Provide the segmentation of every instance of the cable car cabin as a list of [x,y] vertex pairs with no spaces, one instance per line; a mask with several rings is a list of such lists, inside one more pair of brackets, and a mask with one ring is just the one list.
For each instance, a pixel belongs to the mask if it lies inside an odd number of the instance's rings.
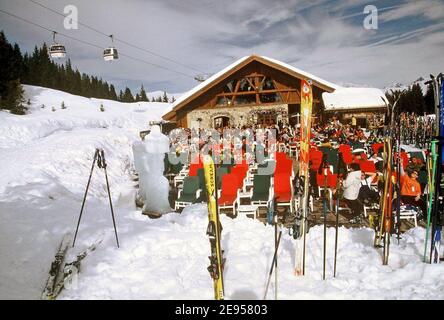
[[105,61],[110,61],[118,59],[118,54],[117,49],[113,48],[106,48],[104,51],[103,56]]
[[49,54],[51,58],[64,58],[66,55],[66,51],[65,46],[58,44],[54,44],[56,45],[51,45],[49,50]]

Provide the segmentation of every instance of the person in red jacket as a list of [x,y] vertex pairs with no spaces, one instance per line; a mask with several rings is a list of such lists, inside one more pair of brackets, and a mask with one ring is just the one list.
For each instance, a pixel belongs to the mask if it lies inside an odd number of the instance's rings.
[[401,179],[401,199],[404,204],[410,204],[417,207],[421,208],[424,216],[426,212],[426,205],[425,201],[421,197],[421,188],[420,184],[418,180],[419,173],[417,169],[412,169],[409,174],[405,174],[405,172],[401,171],[402,174]]

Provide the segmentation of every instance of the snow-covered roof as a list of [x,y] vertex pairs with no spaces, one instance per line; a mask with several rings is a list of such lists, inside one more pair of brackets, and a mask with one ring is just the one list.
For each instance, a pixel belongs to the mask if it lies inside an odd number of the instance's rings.
[[380,89],[376,88],[347,88],[341,87],[336,89],[333,93],[323,92],[322,97],[324,102],[325,110],[328,111],[352,109],[381,108],[385,108],[386,106],[384,102],[385,96],[384,92]]
[[313,75],[309,73],[295,67],[289,64],[270,58],[263,56],[259,56],[262,58],[271,62],[282,66],[294,72],[302,75],[309,79],[313,80],[333,89],[336,89],[340,87],[340,86]]
[[173,109],[192,96],[201,90],[210,85],[221,77],[225,74],[234,69],[248,59],[261,59],[272,64],[278,65],[302,76],[312,80],[332,89],[336,89],[340,86],[327,81],[313,75],[288,64],[268,57],[252,55],[243,57],[213,75],[203,82],[196,86],[192,89],[181,96],[175,101],[173,105]]
[[249,57],[247,56],[244,57],[231,64],[217,73],[213,75],[181,96],[173,103],[173,108],[178,105],[197,92],[207,86],[211,83],[230,70],[234,68],[239,64],[244,61]]

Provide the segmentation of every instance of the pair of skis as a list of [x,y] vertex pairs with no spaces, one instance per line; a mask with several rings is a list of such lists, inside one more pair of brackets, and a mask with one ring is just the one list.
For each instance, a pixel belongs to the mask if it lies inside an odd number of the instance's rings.
[[65,261],[69,255],[69,247],[73,238],[70,233],[64,235],[56,253],[50,268],[49,275],[42,293],[41,299],[46,300],[55,300],[64,288],[70,288],[72,285],[75,278],[80,270],[82,260],[90,253],[96,249],[99,244],[103,241],[103,235],[95,242],[87,248],[76,255],[74,259],[69,262]]
[[388,264],[391,231],[392,221],[392,206],[393,192],[392,169],[392,142],[390,137],[387,137],[384,143],[385,162],[384,177],[384,185],[383,194],[381,198],[380,207],[379,228],[377,231],[375,239],[375,247],[381,247],[381,241],[383,241],[383,266]]
[[[296,240],[295,261],[295,267],[294,271],[296,276],[305,275],[306,244],[307,224],[307,220],[309,209],[309,199],[310,195],[309,190],[309,162],[310,146],[313,97],[311,81],[301,80],[301,101],[300,146],[299,169],[298,183],[302,190],[298,190],[298,208],[295,209],[296,215],[293,227],[293,236]],[[326,256],[326,211],[325,194],[324,197],[324,232],[323,277],[325,280]],[[337,234],[338,230],[338,211],[337,214],[336,224],[335,253],[335,270],[334,274],[336,275]]]
[[210,155],[204,156],[204,173],[208,199],[207,203],[208,205],[208,213],[209,223],[207,229],[207,236],[209,237],[211,253],[209,257],[210,263],[208,270],[213,281],[214,291],[214,296],[215,300],[224,300],[224,293],[223,272],[225,260],[223,257],[223,251],[221,248],[221,237],[222,227],[220,221],[217,200],[216,175],[216,170],[214,162]]
[[[432,180],[429,184],[429,193],[427,213],[427,221],[425,245],[423,258],[425,262],[434,263],[438,263],[441,261],[440,254],[440,248],[442,233],[442,227],[444,212],[444,195],[441,188],[443,155],[443,150],[442,146],[444,142],[444,75],[440,74],[436,78],[431,74],[431,81],[426,82],[426,84],[432,84],[434,94],[436,125],[435,137],[432,138],[431,145],[431,163],[429,166],[429,172],[431,167]],[[431,221],[431,242],[429,258],[427,260],[427,253],[428,237],[430,226]]]
[[[400,223],[400,213],[399,209],[400,203],[400,187],[399,183],[400,177],[400,146],[398,140],[394,149],[393,144],[393,140],[392,136],[399,140],[399,134],[395,134],[395,127],[396,123],[395,118],[395,111],[403,92],[402,90],[395,98],[395,100],[392,105],[387,105],[388,112],[390,119],[388,131],[384,143],[384,184],[382,196],[380,200],[379,225],[375,224],[375,232],[374,247],[383,247],[383,265],[388,265],[390,240],[392,230],[393,216],[393,212],[392,205],[393,201],[394,189],[398,190],[397,199],[397,219],[398,239],[399,241]],[[397,159],[397,185],[394,185],[393,176],[393,151],[395,148]],[[385,103],[386,103],[386,99],[382,98]]]

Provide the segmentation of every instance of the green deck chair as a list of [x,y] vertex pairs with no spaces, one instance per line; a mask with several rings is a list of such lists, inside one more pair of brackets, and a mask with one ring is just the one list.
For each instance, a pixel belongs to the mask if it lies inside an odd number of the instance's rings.
[[199,176],[192,176],[190,177],[185,177],[183,185],[183,189],[179,191],[178,198],[175,203],[175,210],[178,210],[179,208],[183,208],[191,204],[196,203],[200,195],[201,191],[199,187]]

